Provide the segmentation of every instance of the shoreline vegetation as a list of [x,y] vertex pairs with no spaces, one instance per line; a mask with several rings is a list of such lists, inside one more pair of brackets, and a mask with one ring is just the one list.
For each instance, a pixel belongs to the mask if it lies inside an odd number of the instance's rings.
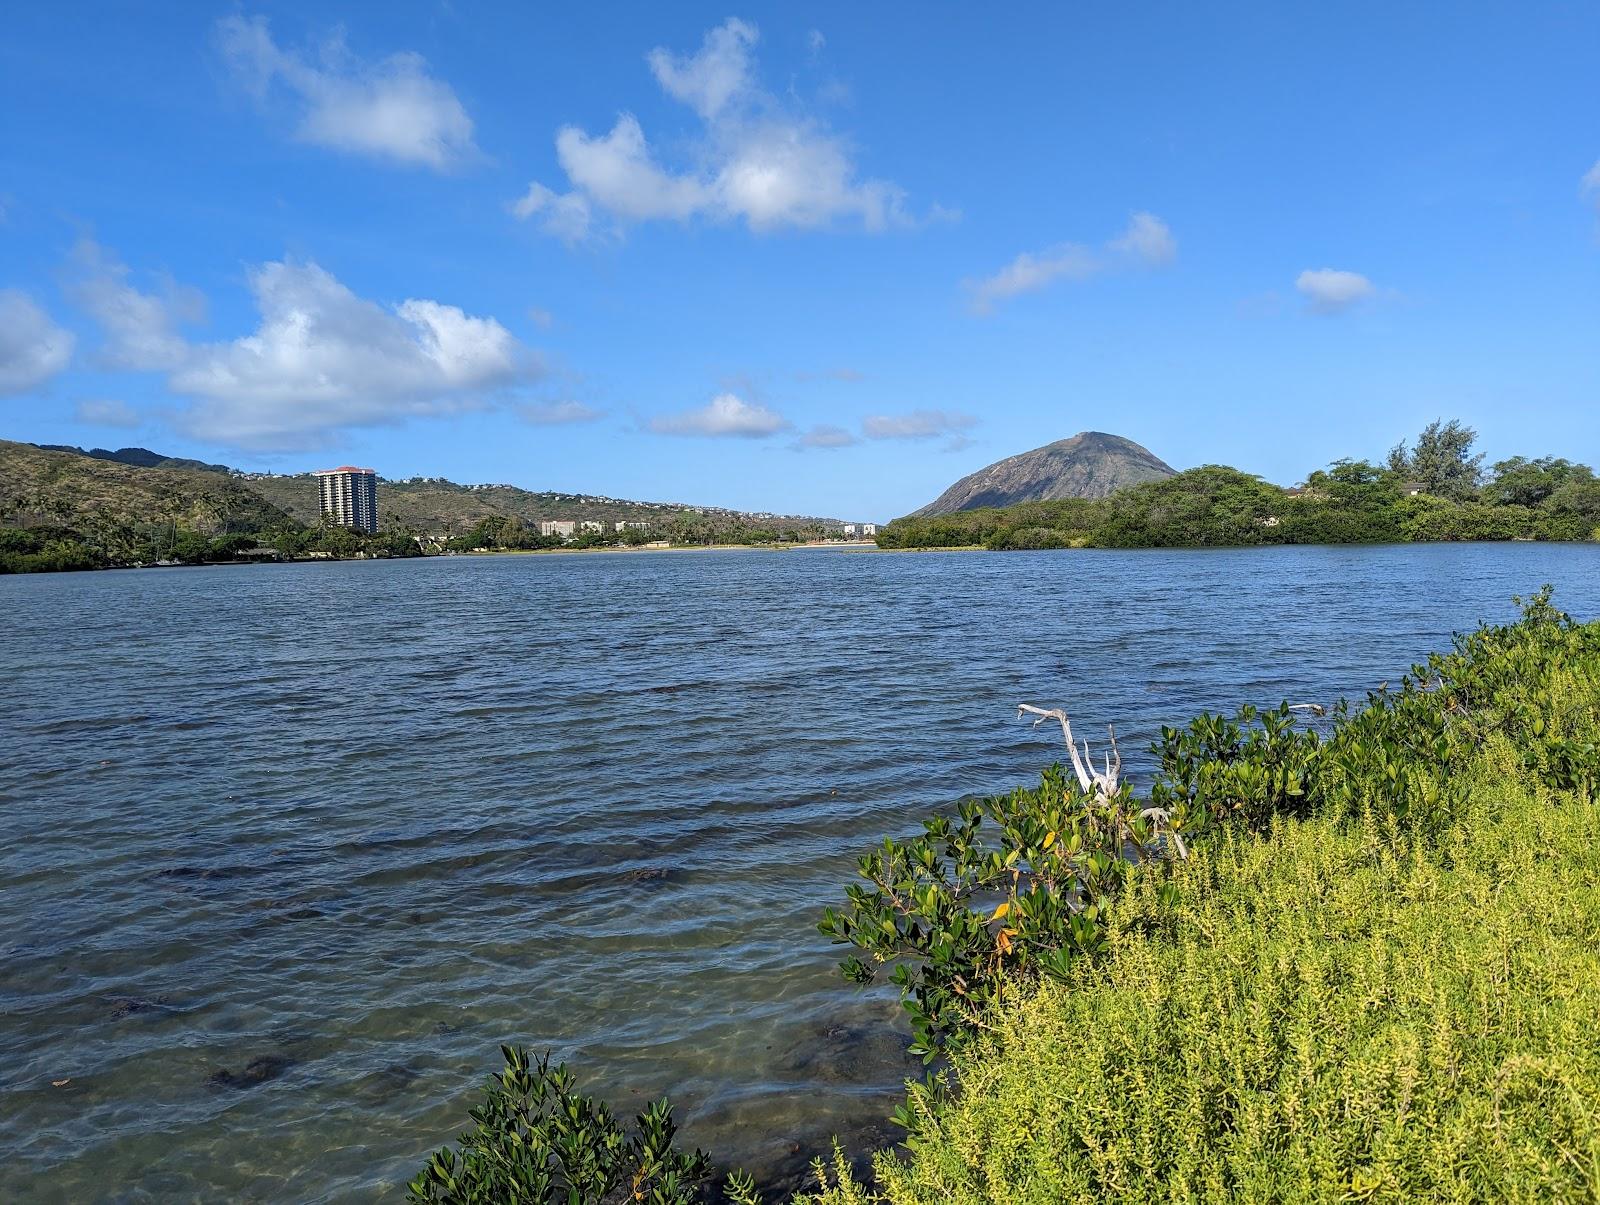
[[441,557],[477,557],[490,556],[684,553],[730,551],[788,551],[806,548],[822,548],[859,551],[884,551],[870,541],[828,541],[777,543],[721,543],[697,544],[558,546],[535,548],[483,548],[422,551],[360,548],[353,552],[313,552],[308,555],[266,555],[258,549],[242,549],[236,556],[224,557],[208,546],[183,559],[163,558],[145,562],[82,564],[65,557],[59,564],[47,545],[43,546],[45,565],[24,560],[30,553],[18,551],[21,542],[8,544],[4,532],[0,530],[0,573],[60,572],[261,565],[266,564],[301,564],[364,560],[417,559]]
[[[911,1017],[910,1049],[933,1066],[926,1080],[906,1083],[902,1146],[872,1154],[836,1150],[816,1163],[810,1205],[941,1205],[945,1202],[1591,1200],[1600,1192],[1600,905],[1600,622],[1580,624],[1555,609],[1547,586],[1511,625],[1481,627],[1356,704],[1302,704],[1197,717],[1185,728],[1164,728],[1152,748],[1160,768],[1138,794],[1122,776],[1114,738],[1091,760],[1065,713],[1024,705],[1022,714],[1061,728],[1070,765],[1046,768],[1038,786],[968,802],[863,855],[842,907],[825,910],[820,931],[853,951],[840,967],[850,981],[894,983]],[[412,1202],[762,1201],[762,1189],[740,1171],[718,1178],[709,1155],[678,1151],[668,1102],[652,1104],[631,1129],[577,1089],[573,1075],[509,1047],[465,1134],[429,1159],[408,1189]]]
[[1483,470],[1482,457],[1471,454],[1476,434],[1460,424],[1434,422],[1419,435],[1415,450],[1397,444],[1384,464],[1342,459],[1310,475],[1302,486],[1283,488],[1228,466],[1208,465],[1118,491],[1104,498],[1074,498],[894,519],[877,533],[879,547],[899,549],[983,548],[994,551],[1081,548],[1181,548],[1267,545],[1505,541],[1593,542],[1600,539],[1600,481],[1589,466],[1554,457],[1512,457]]

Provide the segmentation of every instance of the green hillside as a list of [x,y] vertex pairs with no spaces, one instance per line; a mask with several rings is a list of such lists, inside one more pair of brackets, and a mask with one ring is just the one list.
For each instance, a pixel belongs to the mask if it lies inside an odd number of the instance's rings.
[[254,490],[224,474],[204,470],[135,466],[69,452],[48,451],[28,444],[0,440],[0,522],[14,526],[52,525],[74,528],[88,535],[117,532],[139,523],[180,523],[208,533],[262,531],[286,525],[290,516]]
[[[770,543],[839,536],[843,524],[837,519],[746,513],[723,508],[622,500],[604,496],[530,491],[509,485],[461,485],[437,477],[378,482],[380,534],[371,538],[321,526],[315,474],[246,474],[131,447],[113,452],[0,441],[0,571],[82,569],[170,561],[231,560],[260,543],[287,557],[401,556],[441,550],[526,549],[667,541],[675,544]],[[568,520],[595,525],[570,537],[539,535],[542,520]]]

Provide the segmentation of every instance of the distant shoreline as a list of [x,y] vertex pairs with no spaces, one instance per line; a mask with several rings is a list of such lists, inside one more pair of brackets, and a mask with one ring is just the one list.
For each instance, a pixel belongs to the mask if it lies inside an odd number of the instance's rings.
[[503,549],[444,554],[454,556],[534,556],[618,553],[687,553],[717,551],[762,551],[779,552],[813,548],[818,549],[866,550],[881,551],[873,541],[841,542],[807,543],[681,545],[672,545],[664,547],[638,546],[605,546],[585,548]]
[[666,547],[626,546],[606,546],[583,548],[492,549],[412,555],[408,556],[252,558],[187,562],[130,564],[55,570],[37,570],[0,576],[29,576],[33,574],[78,573],[159,569],[192,569],[206,567],[237,567],[300,564],[327,564],[375,561],[430,561],[442,559],[523,556],[552,556],[632,553],[696,553],[720,551],[783,552],[806,549],[853,551],[902,551],[881,549],[872,541],[818,543],[806,543],[757,545],[749,544],[675,545]]

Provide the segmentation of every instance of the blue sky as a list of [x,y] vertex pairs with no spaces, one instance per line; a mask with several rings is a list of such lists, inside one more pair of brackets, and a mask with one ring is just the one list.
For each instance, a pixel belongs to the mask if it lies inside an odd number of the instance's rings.
[[1336,456],[1375,457],[1437,416],[1464,418],[1488,453],[1600,458],[1600,6],[1575,4],[1337,5],[1050,4],[990,13],[962,5],[471,5],[460,3],[22,6],[9,16],[0,63],[0,434],[23,440],[156,449],[283,472],[354,461],[381,471],[879,520],[907,511],[982,464],[1090,428],[1126,434],[1179,468],[1220,461],[1290,484]]

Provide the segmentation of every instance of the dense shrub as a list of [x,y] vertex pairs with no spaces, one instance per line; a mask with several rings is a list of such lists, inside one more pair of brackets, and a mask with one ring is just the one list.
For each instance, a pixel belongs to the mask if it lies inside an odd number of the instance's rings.
[[[409,1186],[410,1202],[452,1205],[547,1205],[558,1201],[574,1205],[594,1205],[614,1199],[657,1205],[685,1205],[699,1199],[713,1167],[704,1152],[683,1153],[676,1148],[671,1106],[664,1100],[646,1107],[630,1137],[605,1104],[579,1093],[566,1066],[549,1067],[548,1056],[534,1060],[521,1048],[501,1047],[506,1069],[486,1086],[483,1103],[470,1113],[476,1125],[459,1138],[459,1150],[441,1149]],[[748,1178],[736,1175],[728,1181],[728,1199],[736,1205],[753,1205],[756,1198]]]
[[78,532],[61,528],[39,528],[23,529],[0,526],[0,573],[19,573],[95,569],[105,566],[105,557],[95,548],[89,545]]

